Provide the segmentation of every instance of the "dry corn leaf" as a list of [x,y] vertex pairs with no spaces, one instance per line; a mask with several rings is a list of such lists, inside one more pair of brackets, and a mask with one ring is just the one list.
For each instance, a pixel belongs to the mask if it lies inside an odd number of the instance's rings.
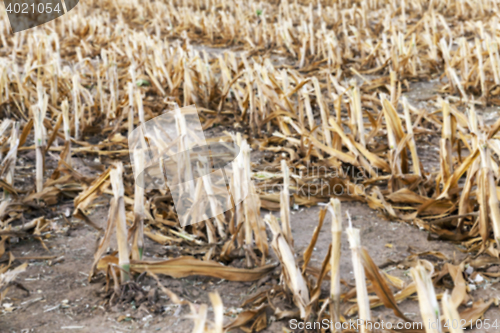
[[195,275],[208,276],[223,279],[230,281],[253,281],[258,280],[273,271],[277,266],[273,264],[251,269],[243,269],[223,265],[213,261],[203,261],[190,257],[181,257],[162,261],[131,261],[130,267],[132,271],[140,273],[145,272],[149,272],[166,275],[176,278],[180,278]]
[[361,251],[361,256],[363,264],[367,277],[372,283],[374,290],[378,297],[383,303],[387,308],[391,308],[396,316],[408,322],[412,322],[412,320],[408,319],[399,308],[394,297],[392,292],[388,286],[384,278],[381,274],[378,268],[374,263],[365,247]]

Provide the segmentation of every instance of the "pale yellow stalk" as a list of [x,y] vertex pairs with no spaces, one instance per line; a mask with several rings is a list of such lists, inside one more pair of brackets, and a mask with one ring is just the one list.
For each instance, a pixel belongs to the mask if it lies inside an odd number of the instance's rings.
[[460,45],[461,65],[461,76],[465,78],[466,77],[468,76],[469,70],[468,65],[469,49],[467,39],[463,36],[460,40]]
[[349,226],[346,230],[352,254],[352,260],[355,277],[357,301],[359,312],[359,318],[362,322],[360,332],[363,333],[369,333],[366,323],[371,321],[370,306],[367,289],[364,269],[362,264],[361,251],[360,230],[352,227],[352,225],[349,213],[347,212],[349,222]]
[[432,280],[424,266],[419,262],[416,267],[410,269],[411,275],[416,286],[421,315],[423,320],[424,326],[426,333],[441,333],[440,312]]
[[446,291],[443,296],[441,303],[442,303],[442,308],[445,321],[445,327],[447,327],[450,333],[463,333],[461,322],[461,318],[456,308],[453,304],[452,298],[448,291]]
[[[185,118],[180,108],[177,107],[175,110],[175,117],[176,127],[177,133],[179,137],[178,150],[179,152],[183,152],[183,163],[178,163],[178,171],[179,175],[185,174],[185,179],[193,179],[193,173],[191,163],[190,155],[187,151],[192,147],[188,147],[187,143],[188,141],[188,132]],[[186,182],[187,186],[184,190],[190,191],[190,193],[194,193],[194,185],[192,181]]]
[[448,74],[452,81],[458,89],[459,90],[463,100],[467,100],[467,96],[463,87],[454,69],[450,67],[447,70]]
[[130,82],[128,84],[128,97],[129,101],[128,120],[128,133],[132,133],[134,129],[134,84]]
[[443,126],[442,127],[442,138],[448,139],[451,140],[452,138],[452,130],[451,121],[450,106],[448,101],[444,100],[442,102]]
[[[331,312],[333,322],[340,322],[340,298],[341,294],[340,275],[341,244],[342,223],[341,212],[341,204],[339,200],[335,198],[332,198],[327,208],[331,215],[332,221],[331,229],[332,239],[332,252],[330,261],[331,271],[331,290],[330,295],[332,302],[333,308]],[[332,331],[341,331],[339,330],[334,330],[335,324],[331,328]]]
[[442,136],[440,140],[440,162],[442,177],[442,181],[444,185],[453,173],[453,169],[452,142],[453,136],[451,122],[450,107],[448,101],[442,101],[443,124],[442,127]]
[[[396,71],[392,70],[390,70],[390,99],[391,103],[394,107],[395,109],[397,106],[397,89],[396,85],[397,81],[397,75]],[[397,55],[395,55],[395,58],[397,58]]]
[[110,171],[110,179],[114,196],[118,211],[116,224],[117,232],[118,253],[119,259],[119,265],[122,269],[121,274],[121,282],[129,281],[130,275],[129,276],[130,269],[130,255],[127,237],[128,237],[125,209],[123,177],[123,166],[121,162],[115,164],[115,168]]
[[[244,180],[244,161],[243,154],[240,153],[236,158],[234,163],[232,163],[233,175],[232,179],[233,183],[233,194],[235,202],[241,202],[245,188],[248,188],[247,184]],[[236,228],[243,222],[243,211],[244,204],[237,204],[235,208],[235,217],[234,222]],[[233,139],[240,148],[241,146],[241,133],[237,133],[236,135],[233,135]],[[242,233],[239,233],[238,241],[242,244]],[[247,186],[243,189],[242,186]]]
[[484,70],[482,52],[482,48],[480,40],[476,38],[475,41],[476,51],[476,55],[478,62],[478,68],[481,86],[481,93],[483,97],[486,93],[486,88],[485,79],[486,81]]
[[[144,190],[143,186],[139,186],[136,181],[134,188],[134,216],[136,227],[136,232],[134,236],[134,240],[133,249],[138,249],[132,252],[133,259],[137,259],[141,260],[143,256],[144,242],[144,230],[143,221],[145,213],[144,208],[144,198],[145,200]],[[133,150],[134,158],[135,170],[144,170],[144,151],[143,149],[144,145]]]
[[397,147],[396,137],[393,129],[391,125],[389,124],[391,123],[390,118],[389,111],[384,104],[384,100],[386,100],[386,96],[382,93],[380,97],[383,107],[384,117],[385,117],[387,126],[387,136],[390,150],[395,150]]
[[332,140],[330,131],[328,129],[328,115],[324,105],[320,87],[319,82],[316,77],[313,77],[312,79],[314,86],[316,94],[317,102],[319,106],[322,124],[324,138],[325,142],[328,147],[332,148]]
[[[250,180],[251,173],[250,166],[250,147],[245,139],[240,146],[240,151],[242,155],[243,161],[243,175],[245,182],[249,184]],[[244,223],[245,237],[245,244],[250,247],[253,243],[253,236],[252,232],[251,223],[248,218],[251,214],[250,209],[251,211],[251,203],[249,203],[248,199],[243,201],[243,206],[245,219]]]
[[[4,159],[0,165],[1,166],[7,163],[9,164],[5,177],[5,181],[10,185],[14,185],[14,175],[15,167],[17,159],[17,154],[19,143],[19,122],[13,122],[12,125],[11,135],[9,139],[9,151]],[[4,200],[9,200],[10,196],[9,192],[4,188]],[[10,120],[8,123],[11,124]]]
[[43,86],[41,82],[37,81],[37,87],[38,103],[32,108],[33,112],[33,116],[35,133],[36,161],[36,190],[39,194],[43,189],[44,156],[45,134],[45,128],[43,122],[45,118],[47,107],[48,101],[48,97],[43,90]]
[[[304,99],[304,106],[306,111],[306,115],[309,127],[309,130],[312,131],[315,126],[314,121],[314,117],[312,111],[312,109],[308,92],[308,86],[306,83],[302,89],[302,95]],[[317,131],[316,131],[312,134],[316,139],[317,135]]]
[[213,307],[214,317],[214,328],[213,333],[222,333],[224,332],[223,327],[224,316],[224,312],[222,300],[217,291],[209,293],[209,297],[211,301]]
[[357,118],[358,134],[357,132],[359,141],[363,147],[366,147],[364,125],[362,108],[361,103],[361,96],[360,91],[358,86],[354,87],[352,93],[352,97],[355,115],[353,115]]
[[300,318],[305,319],[308,314],[307,306],[310,301],[310,296],[306,281],[295,259],[295,255],[292,247],[288,243],[284,237],[275,216],[268,214],[265,219],[269,226],[273,235],[272,247],[281,264],[284,281],[292,293],[295,305],[300,309]]
[[67,99],[66,99],[61,103],[61,107],[63,116],[63,129],[66,143],[69,147],[69,151],[67,155],[66,156],[66,160],[64,161],[70,165],[71,165],[71,142],[70,129],[69,108],[69,104]]
[[411,136],[411,138],[409,142],[410,150],[412,156],[413,168],[415,174],[421,177],[422,175],[420,167],[420,163],[417,152],[414,135],[410,112],[409,109],[409,104],[406,98],[407,97],[403,97],[403,105],[404,111],[407,130],[407,134]]
[[[486,43],[489,55],[490,64],[491,66],[491,70],[493,74],[495,84],[498,85],[500,84],[499,74],[497,71],[497,66],[495,56],[493,49],[493,45],[491,41],[491,37],[488,35],[486,35]],[[496,45],[495,48],[496,50]]]
[[[218,228],[219,234],[223,239],[226,237],[224,223],[221,218],[221,214],[223,214],[223,211],[219,203],[216,199],[214,191],[212,186],[211,178],[207,176],[206,177],[202,177],[203,185],[206,194],[210,205],[211,211]],[[203,173],[200,169],[197,174],[208,174],[208,172]],[[205,167],[208,163],[208,161],[204,161]],[[198,158],[202,161],[202,156]]]
[[80,138],[80,120],[81,116],[80,112],[79,89],[79,75],[75,74],[72,78],[73,87],[72,92],[73,101],[74,109],[75,135],[75,139],[79,140]]
[[488,187],[487,185],[488,191],[487,197],[488,199],[488,211],[492,226],[495,240],[500,248],[500,209],[498,197],[496,187],[496,183],[494,178],[491,163],[491,158],[489,149],[484,142],[480,150],[481,156],[481,173],[486,173],[487,175]]
[[291,230],[290,211],[290,192],[289,194],[290,178],[289,171],[286,159],[281,159],[281,166],[283,177],[283,188],[280,194],[280,215],[283,233],[288,243],[293,247],[293,238]]
[[139,121],[142,125],[145,121],[144,110],[142,97],[141,93],[139,89],[138,88],[135,92],[135,96],[137,107]]

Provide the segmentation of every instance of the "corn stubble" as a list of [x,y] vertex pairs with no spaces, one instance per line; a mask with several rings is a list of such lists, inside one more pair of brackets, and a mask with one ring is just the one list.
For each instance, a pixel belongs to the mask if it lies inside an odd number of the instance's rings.
[[[0,68],[0,187],[3,191],[0,206],[0,257],[8,255],[6,249],[12,237],[34,237],[45,247],[43,236],[54,231],[42,211],[69,200],[74,204],[73,216],[96,229],[100,236],[88,279],[102,273],[114,281],[115,293],[141,273],[181,278],[198,274],[233,281],[256,281],[267,277],[276,282],[245,302],[239,316],[224,327],[222,302],[217,294],[210,294],[215,320],[208,320],[208,305],[196,306],[180,299],[159,283],[158,287],[173,300],[191,307],[196,332],[229,330],[260,331],[269,325],[270,317],[344,321],[357,315],[366,322],[362,330],[370,330],[370,309],[385,305],[404,321],[410,321],[397,305],[417,293],[423,320],[441,320],[433,279],[450,275],[455,284],[451,299],[445,292],[442,298],[442,312],[446,320],[480,318],[493,302],[464,303],[471,291],[461,287],[465,266],[454,269],[428,263],[408,265],[415,282],[409,284],[379,269],[370,257],[356,228],[349,227],[343,235],[340,199],[362,201],[391,220],[411,223],[441,239],[462,243],[464,252],[485,254],[493,259],[472,261],[480,274],[498,257],[500,234],[499,186],[499,121],[492,123],[476,109],[500,105],[500,67],[498,25],[496,1],[451,0],[445,4],[421,1],[346,1],[292,2],[207,0],[158,2],[144,1],[97,2],[83,1],[63,19],[11,36],[4,16],[0,32],[1,57]],[[166,190],[144,190],[133,182],[128,164],[127,132],[175,105],[194,104],[200,109],[204,128],[225,127],[213,142],[235,140],[242,150],[233,167],[233,187],[248,190],[247,200],[230,211],[196,225],[184,226],[175,213],[171,197]],[[294,246],[291,208],[326,204],[307,250],[299,257]],[[313,251],[328,215],[331,219],[332,242],[319,269],[312,266]],[[350,240],[357,287],[352,288],[340,270],[340,242],[346,237]],[[146,257],[143,250],[148,241],[183,248],[181,253],[159,262]],[[439,78],[430,84],[432,97],[423,104],[413,97],[414,82]],[[109,200],[108,218],[101,224],[90,217],[98,200]],[[10,285],[17,270],[9,259],[0,268],[0,277]],[[96,175],[76,170],[84,161],[97,159],[103,166]],[[32,150],[35,158],[25,167],[30,176],[20,175],[16,165]],[[260,163],[251,163],[251,150],[259,150],[264,156]],[[436,165],[426,164],[433,150],[439,152]],[[220,184],[199,184],[216,195]],[[273,215],[261,216],[261,209],[279,211],[279,218]],[[135,152],[135,163],[144,163],[140,150]],[[273,305],[276,299],[286,299],[287,307]],[[330,280],[329,296],[320,292]],[[24,222],[23,211],[36,217]],[[116,240],[118,252],[107,253]],[[217,210],[214,202],[203,202],[205,206]],[[329,172],[315,174],[319,168]]]

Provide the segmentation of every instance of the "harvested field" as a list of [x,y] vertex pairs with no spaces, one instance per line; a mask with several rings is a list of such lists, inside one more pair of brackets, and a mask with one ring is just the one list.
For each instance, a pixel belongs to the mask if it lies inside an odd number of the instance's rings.
[[[11,35],[5,13],[0,21],[0,299],[0,332],[288,332],[292,331],[329,332],[500,332],[499,292],[500,264],[500,133],[500,73],[498,0],[403,1],[235,1],[218,0],[128,1],[84,1],[63,16],[42,26]],[[195,179],[196,194],[206,190],[207,196],[182,197],[190,212],[183,215],[172,187],[144,188],[136,173],[149,165],[149,155],[128,140],[132,132],[160,116],[175,114],[179,152],[194,148],[185,139],[195,135],[184,125],[195,105],[207,143],[239,146],[228,183]],[[226,211],[219,205],[228,192],[245,199]],[[193,177],[191,166],[179,164],[179,180],[185,172]],[[154,142],[169,151],[169,142]],[[167,167],[159,161],[163,177]]]

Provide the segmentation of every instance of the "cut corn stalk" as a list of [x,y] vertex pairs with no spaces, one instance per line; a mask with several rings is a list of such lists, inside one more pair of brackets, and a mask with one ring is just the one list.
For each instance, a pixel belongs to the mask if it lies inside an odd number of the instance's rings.
[[310,300],[308,287],[299,267],[295,262],[294,253],[292,249],[284,237],[276,218],[272,215],[267,214],[265,220],[268,224],[273,234],[272,246],[275,253],[278,257],[282,265],[282,272],[284,281],[292,293],[294,302],[300,311],[300,318],[305,319],[308,315],[306,308]]
[[[330,266],[331,272],[331,289],[330,294],[332,309],[330,310],[332,317],[331,319],[333,323],[340,322],[340,298],[341,294],[340,275],[341,242],[342,227],[341,206],[339,199],[330,199],[330,203],[327,207],[332,219],[331,231],[332,237],[332,250]],[[336,327],[332,326],[332,331]]]
[[128,97],[129,101],[128,120],[128,132],[131,134],[134,128],[134,101],[135,97],[134,90],[134,85],[131,81],[128,84]]
[[[12,125],[11,135],[9,139],[9,151],[0,165],[4,168],[8,168],[7,169],[5,177],[5,180],[7,184],[13,187],[14,183],[14,175],[19,143],[19,123],[15,121]],[[11,196],[8,190],[5,187],[4,190],[3,199],[6,201],[11,199]]]
[[357,134],[360,144],[364,147],[366,146],[364,125],[363,114],[361,104],[361,100],[359,87],[354,87],[352,93],[352,97],[355,117],[357,118]]
[[442,101],[443,115],[443,120],[442,137],[440,141],[440,145],[441,173],[441,178],[444,185],[447,182],[453,172],[452,147],[452,142],[453,138],[451,122],[450,107],[447,101]]
[[440,318],[440,312],[433,284],[430,276],[425,267],[419,262],[416,267],[410,269],[411,275],[416,286],[421,314],[423,322],[430,325],[424,325],[427,333],[438,333],[442,332]]
[[129,280],[130,264],[130,255],[127,234],[128,236],[125,209],[124,192],[123,179],[123,167],[121,163],[117,163],[114,169],[111,170],[110,175],[110,179],[117,211],[116,218],[116,226],[118,247],[119,265],[122,270],[120,275],[122,283]]
[[63,117],[63,124],[64,136],[66,143],[67,146],[68,144],[68,155],[67,153],[66,158],[65,162],[70,166],[71,166],[71,131],[70,127],[69,110],[69,104],[67,99],[62,102],[61,106]]
[[[136,183],[134,187],[134,224],[135,230],[132,248],[132,258],[136,260],[142,260],[143,255],[144,243],[144,230],[143,221],[145,213],[144,206],[144,188]],[[134,156],[135,170],[144,170],[144,155],[143,146],[139,147],[136,147],[133,152]]]
[[403,105],[405,116],[406,126],[408,135],[411,137],[409,142],[409,146],[412,157],[413,167],[414,172],[417,176],[422,177],[422,173],[420,167],[420,162],[417,151],[415,141],[412,122],[407,99],[403,96]]
[[366,284],[365,275],[361,258],[361,252],[362,250],[360,238],[360,232],[358,228],[353,228],[349,213],[347,213],[349,221],[349,226],[346,230],[352,254],[352,261],[356,284],[356,288],[357,302],[359,310],[359,318],[361,321],[361,327],[360,331],[364,333],[370,332],[366,324],[371,321],[370,306]]
[[457,324],[461,321],[460,316],[452,301],[452,297],[447,290],[442,297],[442,308],[445,321],[444,327],[448,328],[450,333],[463,333],[462,325]]
[[48,97],[43,90],[43,86],[39,80],[37,84],[38,101],[37,105],[32,108],[35,132],[36,161],[36,190],[39,194],[43,189],[44,160],[45,146],[45,132],[44,121],[46,113],[48,101]]
[[487,146],[483,143],[480,148],[481,160],[481,165],[479,189],[479,201],[481,206],[480,211],[480,219],[482,228],[479,230],[483,230],[482,234],[483,238],[488,237],[488,233],[489,227],[488,220],[490,220],[494,234],[494,239],[500,247],[500,212],[499,201],[497,196],[496,183],[494,179],[491,164],[490,152]]
[[283,231],[283,235],[292,248],[293,246],[293,238],[291,230],[290,211],[290,201],[289,184],[290,180],[289,171],[285,158],[281,162],[281,168],[283,176],[283,188],[280,194],[280,207],[281,227]]
[[314,87],[316,94],[317,101],[319,105],[322,124],[323,128],[324,142],[327,146],[331,148],[332,146],[332,140],[330,131],[327,129],[328,125],[328,116],[323,101],[320,87],[319,82],[315,76],[312,81],[313,81]]

